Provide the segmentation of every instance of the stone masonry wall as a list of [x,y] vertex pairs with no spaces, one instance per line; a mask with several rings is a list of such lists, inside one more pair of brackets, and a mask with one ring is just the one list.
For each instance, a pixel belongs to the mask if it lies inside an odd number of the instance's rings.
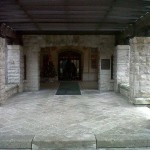
[[130,54],[131,57],[130,62],[131,67],[130,68],[130,101],[134,103],[135,104],[150,104],[150,38],[148,37],[136,37],[130,40],[131,49]]
[[24,71],[23,64],[23,51],[21,46],[17,45],[8,45],[7,48],[8,49],[7,54],[7,72],[8,70],[7,79],[8,77],[7,82],[9,84],[17,84],[19,87],[19,91],[22,92],[23,90],[23,76],[24,72],[23,69]]
[[118,88],[119,84],[129,84],[129,73],[130,63],[129,65],[130,59],[130,46],[128,45],[118,45],[116,48],[114,55],[114,78],[115,82],[114,85],[114,89],[117,93],[118,92]]
[[[40,80],[39,73],[40,75],[39,64],[39,53],[41,48],[48,47],[56,46],[61,47],[69,46],[69,47],[73,46],[74,47],[85,47],[101,49],[99,50],[104,52],[102,53],[100,53],[100,57],[105,57],[106,54],[110,59],[112,51],[114,50],[114,46],[115,40],[114,36],[108,35],[40,35],[42,36],[36,35],[26,35],[23,37],[24,45],[24,49],[27,56],[27,78],[25,86],[25,89],[28,90],[32,91],[33,90],[38,90],[40,86]],[[105,78],[105,75],[99,69],[99,75],[104,77],[99,77],[100,80],[105,80],[105,82],[100,82],[99,80],[100,86],[99,84],[100,88],[99,89],[107,90],[111,89],[112,85],[110,79],[111,78],[110,71],[107,74],[107,79],[103,79]]]
[[26,59],[27,63],[26,65],[27,69],[27,80],[25,81],[24,90],[27,91],[36,91],[40,89],[40,68],[39,61],[40,63],[39,56],[39,48],[35,45],[37,44],[30,46],[27,48],[27,46],[25,50],[26,50],[25,54],[26,52],[27,61]]
[[4,39],[0,37],[0,105],[5,99],[5,52],[6,46],[5,39]]
[[[111,78],[111,56],[112,56],[114,52],[114,48],[113,46],[109,47],[111,46],[102,45],[104,46],[100,48],[100,52],[99,65],[99,87],[101,92],[106,91],[110,91],[111,89],[111,92],[114,88],[113,87],[114,83],[112,79]],[[110,60],[110,69],[102,69],[102,65],[101,63],[102,59],[106,59]]]

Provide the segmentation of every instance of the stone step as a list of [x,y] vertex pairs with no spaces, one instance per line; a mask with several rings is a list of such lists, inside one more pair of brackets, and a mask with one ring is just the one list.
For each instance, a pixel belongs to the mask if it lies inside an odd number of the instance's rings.
[[118,135],[114,134],[104,134],[106,135],[98,134],[100,135],[96,135],[97,144],[97,148],[142,148],[140,147],[145,148],[150,147],[150,135],[148,134],[116,134]]
[[97,135],[91,134],[86,134],[82,135],[79,135],[67,137],[65,136],[53,136],[35,135],[37,136],[31,135],[0,135],[0,150],[16,150],[14,149],[21,150],[71,150],[97,150],[95,149],[102,150],[150,150],[150,135],[148,134],[120,134],[116,135],[112,134],[104,134]]
[[30,149],[32,148],[32,144],[31,144],[34,137],[34,135],[0,135],[0,150],[3,149]]
[[40,135],[35,136],[35,137],[32,144],[32,149],[35,150],[48,150],[49,148],[54,149],[63,150],[64,149],[80,149],[78,150],[83,149],[92,150],[96,149],[96,140],[94,135],[90,134],[85,134],[87,135],[77,135],[73,137],[69,137],[61,136],[63,137],[58,136],[60,137],[54,136],[38,136]]

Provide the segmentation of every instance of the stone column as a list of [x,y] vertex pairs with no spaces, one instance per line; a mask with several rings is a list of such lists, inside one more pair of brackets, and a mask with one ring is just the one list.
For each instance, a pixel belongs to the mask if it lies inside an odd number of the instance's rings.
[[99,76],[98,78],[99,82],[98,80],[99,88],[100,92],[111,91],[113,90],[112,86],[111,73],[111,56],[113,52],[114,48],[112,46],[111,48],[104,45],[100,50],[99,65]]
[[131,57],[130,62],[130,100],[130,101],[134,103],[135,104],[150,104],[150,37],[136,37],[130,40],[131,51],[130,54]]
[[0,37],[0,104],[4,102],[3,101],[5,100],[5,52],[6,46],[5,39],[4,39]]
[[8,72],[7,77],[7,83],[10,84],[18,84],[19,88],[19,92],[22,92],[23,90],[23,80],[24,74],[23,55],[23,50],[21,46],[19,45],[8,45],[7,48],[8,52],[7,50],[7,74]]
[[38,46],[36,46],[32,45],[32,46],[27,48],[26,54],[27,60],[27,77],[26,90],[29,91],[36,91],[40,89],[40,74],[39,59],[39,52],[40,50]]
[[114,89],[117,93],[118,91],[118,85],[121,83],[129,84],[129,67],[130,55],[129,50],[130,52],[130,46],[128,45],[118,45],[116,48],[114,55]]
[[100,48],[98,48],[98,78],[97,76],[98,80],[98,89],[100,92],[100,75],[101,68],[101,64],[100,60],[101,62],[100,52]]

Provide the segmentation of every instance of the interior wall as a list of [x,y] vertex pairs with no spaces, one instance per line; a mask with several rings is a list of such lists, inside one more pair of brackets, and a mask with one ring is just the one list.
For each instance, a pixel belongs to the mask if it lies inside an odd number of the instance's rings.
[[[63,52],[64,51],[71,51],[69,50],[73,51],[78,52],[81,54],[81,68],[82,72],[81,79],[83,81],[97,81],[97,72],[98,68],[93,68],[91,65],[92,65],[91,54],[91,52],[93,48],[83,47],[75,47],[71,46],[67,47],[61,47],[57,46],[59,47],[49,47],[41,48],[40,57],[40,70],[42,70],[43,62],[43,56],[46,54],[50,56],[52,58],[50,58],[53,63],[53,64],[55,68],[56,73],[58,76],[58,57],[59,53]],[[98,58],[97,56],[96,60],[97,58],[96,62],[97,61],[96,63],[98,63]],[[96,48],[96,53],[98,53],[98,51]],[[96,66],[98,67],[98,65]]]

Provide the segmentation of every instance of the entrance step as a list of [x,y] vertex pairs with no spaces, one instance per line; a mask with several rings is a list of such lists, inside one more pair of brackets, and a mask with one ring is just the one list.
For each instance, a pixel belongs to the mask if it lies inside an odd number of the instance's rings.
[[57,150],[65,149],[66,150],[66,149],[70,150],[77,149],[81,150],[80,149],[92,150],[96,149],[96,143],[95,136],[91,134],[87,134],[89,135],[83,135],[72,137],[64,137],[48,136],[38,136],[40,135],[35,136],[35,137],[32,144],[32,149],[35,150],[48,150],[50,147],[52,150],[56,149]]
[[50,150],[100,150],[150,150],[150,135],[148,134],[129,134],[123,135],[125,134],[112,135],[108,134],[108,135],[104,134],[106,135],[99,134],[101,135],[84,134],[86,135],[77,135],[73,137],[72,136],[68,137],[64,136],[60,137],[61,136],[56,136],[30,135],[0,135],[0,150]]
[[34,137],[33,135],[0,135],[0,150],[5,149],[9,150],[10,149],[21,149],[19,150],[23,149],[28,150],[32,148],[32,145],[31,144]]
[[117,148],[145,148],[149,147],[150,150],[150,134],[116,134],[118,135],[111,134],[113,135],[109,134],[108,135],[104,134],[106,135],[99,134],[101,135],[96,135],[97,144],[97,148],[116,148],[116,149],[116,150],[120,150],[122,149],[117,149]]

